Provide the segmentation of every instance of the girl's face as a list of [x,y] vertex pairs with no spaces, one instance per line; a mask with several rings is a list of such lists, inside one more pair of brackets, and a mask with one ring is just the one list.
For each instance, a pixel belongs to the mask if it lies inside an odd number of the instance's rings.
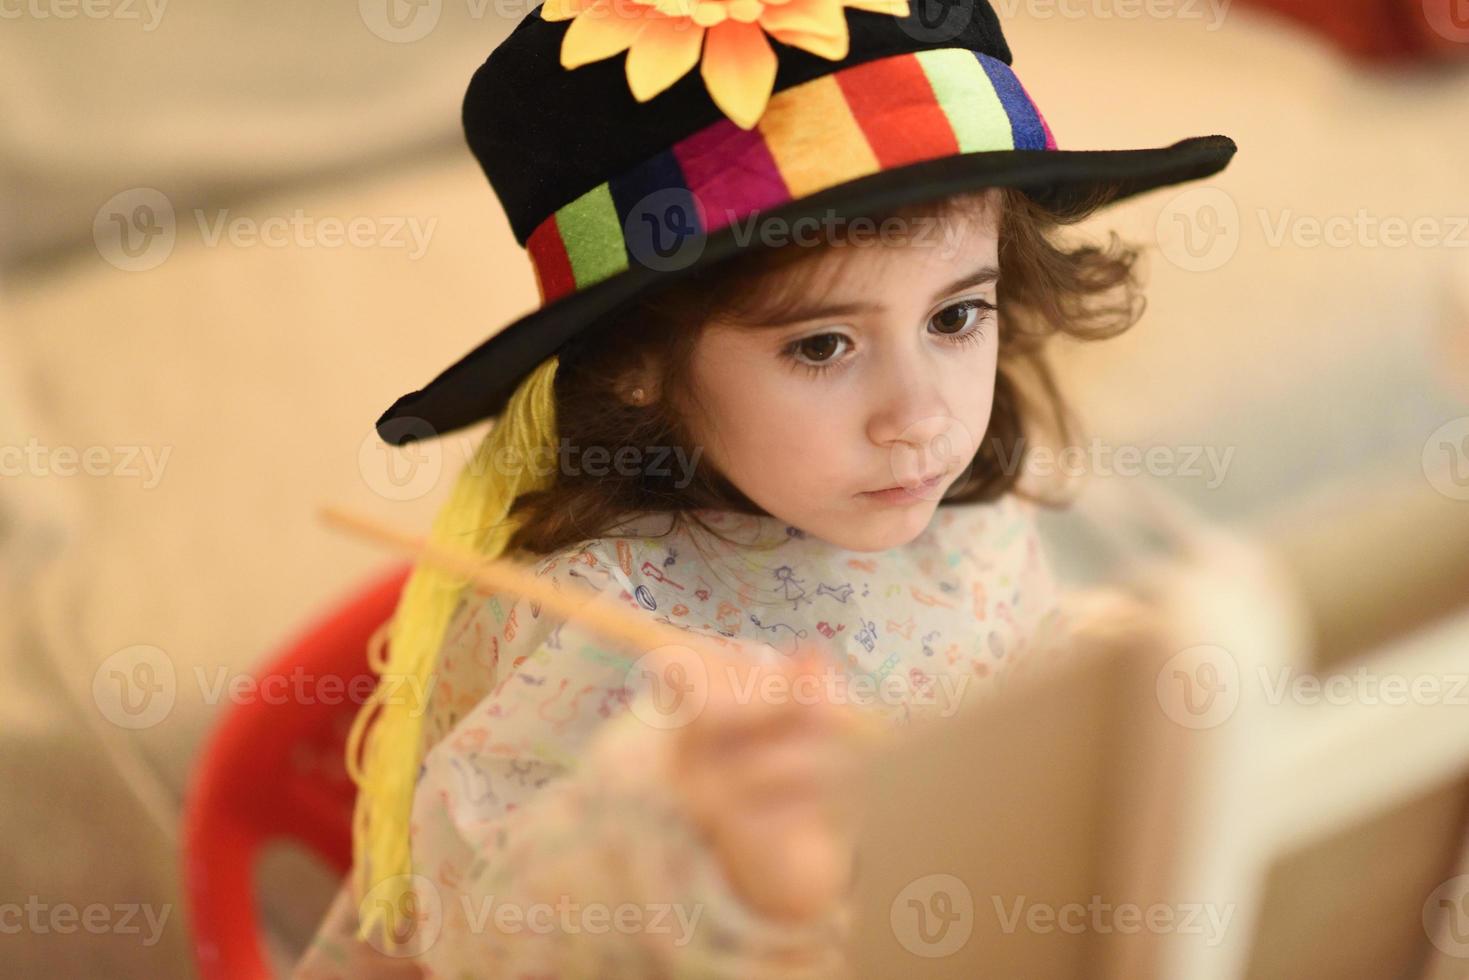
[[831,250],[812,266],[789,270],[805,282],[829,284],[823,295],[816,288],[798,316],[754,328],[714,322],[706,326],[694,350],[691,379],[697,398],[686,415],[695,443],[736,487],[771,515],[839,547],[874,552],[907,544],[927,527],[944,492],[961,476],[989,426],[997,364],[998,193],[990,191],[984,216],[960,219],[942,235],[912,233],[899,244],[851,244]]

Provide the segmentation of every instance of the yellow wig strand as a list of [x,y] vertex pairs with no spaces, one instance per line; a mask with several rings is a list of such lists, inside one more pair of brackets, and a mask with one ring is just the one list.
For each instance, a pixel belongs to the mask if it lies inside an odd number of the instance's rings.
[[[347,767],[358,788],[353,821],[353,886],[359,910],[358,938],[368,939],[375,926],[381,926],[380,940],[395,948],[410,940],[413,926],[409,921],[407,936],[399,932],[412,914],[409,824],[420,759],[423,722],[437,654],[467,579],[421,561],[411,572],[385,634],[388,642],[372,644],[368,658],[380,681],[356,717],[348,737]],[[518,495],[552,485],[555,468],[533,466],[549,450],[555,459],[556,426],[553,384],[559,360],[553,356],[534,370],[517,388],[504,410],[457,479],[449,500],[436,516],[429,539],[436,544],[473,550],[492,560],[503,553],[516,526],[507,515]],[[370,908],[362,903],[371,892]]]

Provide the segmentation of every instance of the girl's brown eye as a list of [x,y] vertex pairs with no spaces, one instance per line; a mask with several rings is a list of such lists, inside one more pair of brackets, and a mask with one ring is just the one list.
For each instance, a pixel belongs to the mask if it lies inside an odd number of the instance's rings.
[[960,331],[968,325],[970,315],[974,308],[974,304],[959,303],[946,308],[933,316],[933,321],[939,328],[941,332],[951,333]]
[[806,338],[799,342],[799,351],[811,361],[825,361],[835,354],[840,338],[834,334],[826,334]]

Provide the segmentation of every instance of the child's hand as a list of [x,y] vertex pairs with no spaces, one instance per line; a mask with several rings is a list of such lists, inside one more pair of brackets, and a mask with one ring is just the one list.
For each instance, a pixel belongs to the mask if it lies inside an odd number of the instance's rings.
[[[781,920],[803,920],[819,916],[849,889],[853,867],[858,742],[854,735],[857,707],[832,703],[825,695],[824,671],[837,670],[810,649],[788,659],[763,646],[771,656],[766,664],[750,653],[740,656],[717,651],[706,654],[709,678],[707,702],[678,733],[673,782],[696,821],[705,831],[731,885],[754,910]],[[802,673],[816,674],[803,684],[795,682]]]

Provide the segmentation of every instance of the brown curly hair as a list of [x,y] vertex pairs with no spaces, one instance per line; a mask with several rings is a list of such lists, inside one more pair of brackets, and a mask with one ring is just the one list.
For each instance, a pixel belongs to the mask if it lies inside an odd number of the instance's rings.
[[[1103,340],[1127,330],[1142,314],[1145,303],[1135,265],[1139,251],[1110,232],[1106,248],[1086,243],[1071,248],[1056,240],[1059,230],[1084,220],[1115,197],[1116,188],[1104,187],[1065,207],[1044,207],[1019,189],[1000,188],[998,313],[999,353],[992,414],[987,431],[966,472],[951,487],[940,504],[987,502],[1011,492],[1049,508],[1067,505],[1017,486],[1028,443],[1043,424],[1065,445],[1070,442],[1076,425],[1044,356],[1046,341],[1059,332],[1080,340]],[[613,459],[626,446],[641,454],[655,447],[693,454],[687,428],[674,406],[687,391],[688,367],[703,327],[714,319],[756,327],[799,291],[774,289],[772,273],[817,260],[831,249],[788,245],[753,249],[679,279],[605,318],[562,355],[554,384],[558,434],[563,446],[604,448]],[[604,534],[631,512],[659,511],[706,525],[690,512],[706,508],[765,514],[711,464],[696,465],[686,484],[654,468],[596,473],[558,465],[550,488],[521,495],[510,512],[518,524],[508,548],[542,556]],[[891,218],[952,220],[983,214],[989,193],[983,190],[888,210],[870,217],[878,225]],[[629,374],[652,364],[658,395],[651,404],[633,404],[626,398]]]

